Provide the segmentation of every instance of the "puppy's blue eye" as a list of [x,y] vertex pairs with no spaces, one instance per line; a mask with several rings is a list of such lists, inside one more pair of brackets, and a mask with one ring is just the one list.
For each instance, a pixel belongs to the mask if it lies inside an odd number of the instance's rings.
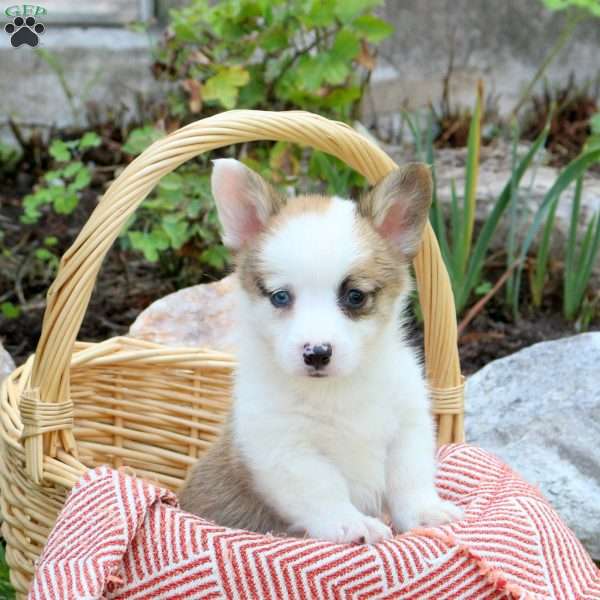
[[353,308],[361,308],[366,301],[366,294],[358,289],[350,289],[345,296],[345,303],[348,307]]
[[277,290],[270,295],[270,300],[273,305],[278,308],[288,307],[291,304],[292,300],[291,294],[286,290]]

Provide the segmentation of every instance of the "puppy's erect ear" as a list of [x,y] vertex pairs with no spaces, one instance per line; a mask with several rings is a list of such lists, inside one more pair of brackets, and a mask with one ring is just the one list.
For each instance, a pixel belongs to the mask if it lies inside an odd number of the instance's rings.
[[238,250],[262,231],[269,217],[277,213],[283,204],[283,200],[276,190],[259,175],[235,159],[218,159],[213,161],[213,168],[211,180],[212,193],[215,200],[219,217],[224,230],[223,240],[225,245],[234,250]]
[[405,166],[392,171],[359,201],[359,211],[362,216],[371,220],[376,230],[402,252],[406,256],[411,259],[416,255],[427,218],[432,196],[432,180],[430,168],[422,163],[410,163]]

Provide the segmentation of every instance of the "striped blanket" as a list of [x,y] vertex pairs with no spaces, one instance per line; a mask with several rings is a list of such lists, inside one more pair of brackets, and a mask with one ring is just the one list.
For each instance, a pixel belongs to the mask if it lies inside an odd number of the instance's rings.
[[85,599],[173,599],[180,598],[273,599],[288,598],[359,599],[376,598],[482,600],[513,598],[537,600],[600,599],[600,574],[578,541],[539,492],[494,457],[480,449],[466,445],[450,445],[439,450],[440,467],[437,482],[441,496],[465,508],[465,519],[445,526],[414,531],[375,545],[341,545],[313,539],[280,538],[220,527],[178,510],[175,494],[105,466],[87,472],[71,492],[40,559],[29,597],[36,600]]

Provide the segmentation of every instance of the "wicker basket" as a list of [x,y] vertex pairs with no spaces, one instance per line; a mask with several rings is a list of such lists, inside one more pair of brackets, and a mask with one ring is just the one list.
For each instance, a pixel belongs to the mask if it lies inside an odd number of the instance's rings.
[[[231,374],[235,364],[234,357],[207,349],[175,348],[119,337],[96,344],[75,342],[103,258],[127,220],[162,177],[200,153],[231,144],[261,140],[282,140],[310,146],[340,158],[374,184],[396,166],[392,160],[380,149],[346,125],[304,112],[231,111],[193,123],[157,142],[131,163],[111,186],[74,243],[62,258],[57,278],[49,290],[42,332],[36,353],[3,382],[0,393],[2,451],[0,457],[2,533],[7,543],[6,555],[14,585],[21,599],[25,596],[42,548],[69,489],[86,469],[103,463],[128,468],[175,491],[196,459],[214,439],[229,407]],[[415,268],[425,326],[426,370],[433,397],[433,411],[438,422],[438,442],[443,443],[463,440],[462,380],[457,352],[455,311],[450,284],[434,235],[428,224]]]

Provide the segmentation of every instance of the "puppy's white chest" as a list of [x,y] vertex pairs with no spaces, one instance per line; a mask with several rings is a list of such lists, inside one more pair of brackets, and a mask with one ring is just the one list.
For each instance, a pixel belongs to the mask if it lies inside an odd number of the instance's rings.
[[363,512],[375,515],[381,511],[381,500],[385,490],[385,472],[386,456],[393,430],[391,421],[382,410],[362,410],[332,415],[320,414],[314,415],[307,420],[308,436],[316,449],[336,466],[346,480],[353,503]]

